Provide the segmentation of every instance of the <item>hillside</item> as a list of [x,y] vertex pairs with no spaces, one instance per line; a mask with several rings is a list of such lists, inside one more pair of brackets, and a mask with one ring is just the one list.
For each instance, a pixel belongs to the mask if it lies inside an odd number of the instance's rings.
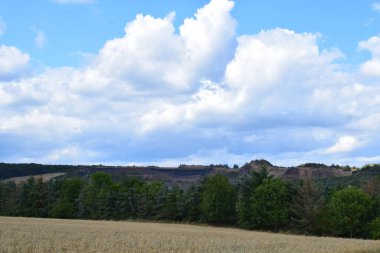
[[[86,166],[72,166],[52,168],[65,168],[66,172],[53,180],[45,181],[40,176],[50,179],[58,174],[39,174],[34,177],[24,177],[25,183],[16,183],[20,176],[0,181],[0,215],[4,216],[83,219],[100,220],[132,220],[190,222],[232,226],[247,229],[262,229],[266,231],[288,231],[293,233],[380,239],[380,216],[380,181],[379,170],[372,166],[368,168],[364,167],[354,173],[345,168],[315,164],[304,164],[297,167],[288,168],[275,166],[264,160],[255,160],[239,168],[232,169],[222,165],[198,166],[181,165],[177,168],[144,167]],[[298,181],[304,177],[318,179]],[[5,168],[10,171],[15,164]],[[33,164],[34,168],[45,167]],[[27,168],[27,164],[20,167]]]
[[[0,163],[0,180],[3,180],[14,177],[21,177],[51,173],[65,173],[67,177],[82,177],[86,178],[96,171],[106,172],[112,175],[113,179],[117,181],[127,177],[135,177],[149,181],[154,180],[163,182],[167,185],[178,185],[185,188],[193,184],[197,184],[204,178],[209,175],[222,174],[228,177],[232,182],[236,182],[240,178],[254,171],[259,171],[264,165],[267,169],[269,174],[287,181],[299,180],[306,177],[327,181],[332,180],[343,184],[347,181],[355,184],[356,178],[361,178],[361,180],[366,180],[368,171],[353,171],[349,168],[336,166],[328,166],[321,164],[310,163],[293,167],[281,167],[273,165],[269,162],[264,160],[254,160],[239,168],[231,168],[226,165],[181,165],[177,167],[137,166],[116,166],[94,165],[90,166],[84,165],[73,166],[69,165],[53,165],[31,164],[18,164]],[[380,170],[373,170],[371,174],[380,174]]]

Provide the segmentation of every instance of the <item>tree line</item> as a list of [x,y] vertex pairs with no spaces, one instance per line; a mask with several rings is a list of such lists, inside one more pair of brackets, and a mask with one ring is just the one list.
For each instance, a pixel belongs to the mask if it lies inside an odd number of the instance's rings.
[[106,220],[156,220],[180,222],[203,223],[225,226],[233,226],[248,229],[271,231],[289,231],[299,234],[380,239],[380,176],[374,177],[361,188],[351,187],[328,189],[317,182],[307,178],[300,182],[287,183],[268,174],[264,166],[259,172],[253,171],[248,175],[240,179],[238,183],[233,184],[224,176],[220,174],[206,177],[201,183],[184,190],[177,186],[169,187],[158,181],[148,182],[133,178],[128,178],[118,183],[114,182],[109,174],[102,172],[95,172],[88,179],[78,178],[53,179],[44,183],[42,178],[30,177],[26,182],[19,184],[12,182],[0,182],[0,215],[11,216],[41,217]]

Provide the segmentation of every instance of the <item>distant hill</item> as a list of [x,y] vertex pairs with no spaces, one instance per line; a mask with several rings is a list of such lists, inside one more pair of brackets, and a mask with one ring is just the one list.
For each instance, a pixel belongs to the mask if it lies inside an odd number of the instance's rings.
[[233,182],[237,182],[238,179],[254,171],[259,171],[262,167],[266,167],[270,175],[281,178],[285,181],[293,181],[308,177],[326,182],[329,184],[356,184],[366,180],[372,175],[380,174],[380,165],[369,165],[365,166],[360,170],[346,166],[341,166],[335,165],[329,166],[317,163],[308,163],[300,165],[296,167],[284,167],[276,166],[265,160],[254,160],[239,168],[231,168],[226,165],[221,164],[217,165],[181,165],[177,167],[137,166],[129,166],[81,165],[46,165],[31,163],[33,164],[20,164],[0,163],[0,180],[4,180],[10,178],[44,174],[49,173],[65,173],[65,177],[82,177],[86,178],[93,173],[97,171],[102,171],[111,174],[114,180],[121,180],[127,177],[137,177],[144,180],[156,180],[164,182],[167,185],[178,185],[184,187],[199,183],[204,177],[218,173],[226,176]]
[[73,172],[77,170],[79,166],[63,165],[46,165],[31,163],[16,164],[6,163],[0,163],[0,180],[16,177],[20,177],[37,175],[51,173],[62,173]]

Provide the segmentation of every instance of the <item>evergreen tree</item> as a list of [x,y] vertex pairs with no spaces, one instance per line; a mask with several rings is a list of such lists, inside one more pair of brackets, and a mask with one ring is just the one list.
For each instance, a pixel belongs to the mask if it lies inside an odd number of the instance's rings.
[[200,187],[195,187],[193,184],[190,188],[185,191],[184,196],[183,204],[184,216],[184,220],[192,222],[200,221],[201,215],[200,205],[201,201],[201,194]]
[[20,213],[22,216],[31,217],[38,217],[37,202],[38,195],[36,186],[36,182],[35,178],[31,176],[32,177],[29,177],[27,181],[21,184],[20,208]]
[[166,199],[167,190],[164,184],[160,182],[154,181],[155,182],[148,183],[141,186],[139,190],[139,195],[137,211],[137,217],[144,219],[151,219],[156,220],[161,218],[161,214],[160,211],[163,207]]
[[322,191],[320,187],[313,181],[309,178],[305,178],[300,187],[298,187],[296,194],[291,203],[290,209],[291,215],[291,222],[292,226],[304,232],[311,233],[316,232],[318,225],[318,219],[320,216],[325,204],[325,201],[322,195]]
[[37,213],[37,217],[48,217],[49,210],[47,209],[48,205],[48,196],[49,194],[48,189],[49,191],[47,184],[43,182],[42,176],[36,179],[36,188],[37,196],[36,203]]
[[184,218],[183,201],[183,192],[178,186],[174,186],[171,190],[167,191],[167,194],[165,203],[162,209],[160,217],[163,219],[167,220],[180,221]]
[[52,217],[61,218],[73,218],[78,211],[77,203],[77,199],[82,190],[84,186],[84,181],[79,178],[73,178],[69,179],[65,179],[60,185],[59,196],[56,197],[56,201],[53,206],[50,214]]
[[122,185],[122,190],[123,188],[126,192],[127,196],[127,212],[126,217],[129,218],[136,218],[138,217],[138,213],[140,197],[141,196],[143,192],[143,188],[144,188],[146,183],[134,177],[131,178],[128,178],[123,181],[121,185]]
[[131,213],[131,208],[129,204],[129,198],[128,189],[125,188],[120,186],[117,190],[112,192],[112,196],[111,198],[113,199],[114,207],[112,211],[112,219],[120,220],[124,220],[130,217]]
[[252,217],[253,213],[251,205],[251,201],[257,187],[263,184],[264,180],[272,178],[267,171],[266,166],[262,166],[259,172],[252,171],[250,175],[243,178],[238,186],[239,192],[238,197],[237,208],[238,222],[241,227],[246,228],[253,228]]
[[20,215],[19,212],[20,194],[20,190],[16,185],[14,181],[7,181],[9,182],[2,183],[1,191],[1,195],[0,210],[1,215],[10,216]]

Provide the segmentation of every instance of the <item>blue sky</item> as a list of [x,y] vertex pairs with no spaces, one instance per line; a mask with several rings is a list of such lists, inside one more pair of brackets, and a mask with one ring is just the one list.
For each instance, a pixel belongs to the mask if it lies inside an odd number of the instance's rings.
[[183,163],[215,163],[242,164],[255,158],[264,158],[280,165],[295,165],[305,162],[317,162],[361,165],[379,161],[380,109],[380,1],[278,1],[217,0],[207,1],[157,0],[153,1],[43,0],[35,1],[5,0],[0,3],[0,161],[84,164],[98,163],[109,164],[143,164],[176,165]]
[[[1,37],[1,43],[13,45],[28,52],[36,62],[46,65],[57,67],[65,65],[71,66],[81,64],[81,53],[96,53],[103,45],[105,41],[123,35],[123,29],[126,23],[134,19],[137,13],[147,14],[157,17],[162,17],[175,10],[176,14],[175,25],[177,29],[182,23],[184,19],[193,15],[197,9],[204,5],[209,1],[187,1],[161,0],[137,1],[133,0],[119,1],[106,1],[96,0],[87,4],[57,3],[52,0],[26,1],[18,0],[5,0],[0,2],[1,17],[10,30]],[[320,33],[324,36],[320,43],[326,47],[338,47],[345,54],[351,57],[350,61],[356,62],[357,58],[364,57],[357,54],[357,42],[363,40],[377,33],[380,22],[379,13],[371,8],[373,1],[352,1],[348,4],[345,0],[330,1],[324,0],[315,2],[294,0],[286,1],[237,1],[232,14],[238,23],[237,34],[254,34],[263,29],[285,28],[299,32],[307,32]],[[35,44],[36,30],[44,33],[46,40],[43,50]]]

